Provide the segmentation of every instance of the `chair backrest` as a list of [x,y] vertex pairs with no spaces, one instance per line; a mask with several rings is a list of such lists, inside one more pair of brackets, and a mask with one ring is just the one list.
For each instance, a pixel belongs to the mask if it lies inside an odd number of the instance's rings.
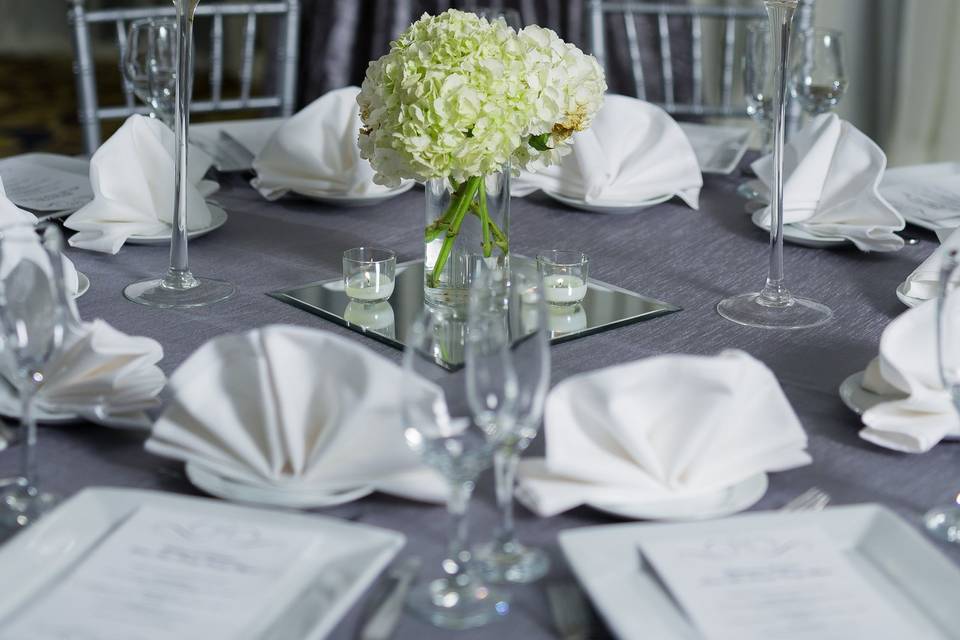
[[[280,116],[290,116],[295,108],[300,7],[299,0],[264,0],[250,2],[201,3],[196,11],[196,23],[210,21],[210,99],[191,103],[192,113],[234,111],[248,109],[276,110]],[[86,0],[68,0],[71,6],[68,14],[73,30],[79,117],[87,154],[92,154],[100,144],[100,124],[102,120],[126,118],[130,114],[148,112],[147,106],[137,106],[132,88],[126,81],[122,82],[125,99],[125,105],[100,107],[98,99],[95,71],[89,25],[106,24],[114,26],[121,61],[125,52],[129,22],[150,17],[175,16],[175,9],[168,0],[162,7],[86,11]],[[275,58],[276,72],[272,90],[265,95],[252,96],[254,51],[258,17],[275,16],[284,19]],[[245,16],[240,79],[240,94],[236,97],[223,97],[224,47],[224,18],[229,16]]]
[[[750,7],[670,4],[637,0],[588,0],[589,43],[593,53],[603,66],[607,68],[606,34],[611,15],[615,23],[622,20],[628,46],[635,96],[645,100],[649,89],[644,76],[644,52],[638,32],[638,20],[655,20],[659,44],[659,65],[662,101],[655,102],[669,113],[679,115],[736,117],[746,116],[746,104],[742,97],[733,95],[735,81],[734,77],[738,36],[750,22],[768,20],[763,4]],[[685,18],[684,23],[689,25],[691,90],[689,100],[677,99],[675,60],[678,56],[672,49],[671,22],[676,18]],[[718,22],[722,36],[721,68],[719,74],[719,101],[708,101],[705,89],[704,56],[704,26],[706,21]],[[800,0],[795,32],[812,27],[813,0]],[[790,111],[795,118],[800,115],[793,106]]]

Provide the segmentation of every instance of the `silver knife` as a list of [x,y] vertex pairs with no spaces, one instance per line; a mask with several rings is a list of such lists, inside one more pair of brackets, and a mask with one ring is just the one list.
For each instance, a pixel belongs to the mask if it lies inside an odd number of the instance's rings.
[[359,640],[388,640],[393,634],[400,619],[409,587],[419,572],[421,561],[419,557],[413,556],[393,565],[389,571],[388,576],[394,583],[387,591],[382,600],[364,624],[359,635]]

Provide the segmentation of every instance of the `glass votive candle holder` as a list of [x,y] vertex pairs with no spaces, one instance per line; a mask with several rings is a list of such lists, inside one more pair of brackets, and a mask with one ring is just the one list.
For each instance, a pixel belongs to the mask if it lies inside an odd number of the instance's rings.
[[373,304],[386,301],[393,294],[395,282],[396,258],[394,252],[384,249],[360,247],[347,250],[343,255],[343,280],[345,293],[350,300],[366,304]]
[[582,302],[587,292],[589,258],[585,253],[577,251],[551,250],[538,254],[537,261],[544,287],[544,298],[547,304],[560,306],[575,305]]

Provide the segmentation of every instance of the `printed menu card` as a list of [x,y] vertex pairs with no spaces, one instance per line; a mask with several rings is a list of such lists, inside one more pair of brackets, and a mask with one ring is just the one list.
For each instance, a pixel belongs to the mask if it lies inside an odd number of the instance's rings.
[[910,625],[863,576],[823,530],[813,526],[765,528],[754,531],[716,533],[642,541],[640,553],[706,640],[849,640],[855,638],[870,638],[874,640],[902,640],[913,637]]
[[305,577],[297,571],[298,561],[306,556],[319,541],[315,533],[251,521],[208,516],[165,508],[143,507],[104,538],[80,563],[12,618],[0,622],[0,640],[169,640],[222,640],[244,638],[248,632],[281,613],[273,595],[280,584]]

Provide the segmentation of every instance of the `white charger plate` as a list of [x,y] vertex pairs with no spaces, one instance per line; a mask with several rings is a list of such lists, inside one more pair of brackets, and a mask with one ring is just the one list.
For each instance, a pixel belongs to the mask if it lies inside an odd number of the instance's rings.
[[789,526],[822,528],[887,602],[917,628],[916,640],[953,640],[960,625],[960,607],[956,607],[956,595],[960,590],[960,570],[925,537],[882,505],[867,504],[832,508],[819,512],[763,512],[744,514],[718,521],[680,524],[636,523],[569,529],[559,533],[559,543],[574,572],[600,613],[617,637],[665,640],[695,640],[701,636],[657,577],[640,568],[638,545],[647,540],[696,535],[707,531],[721,533]]
[[227,518],[309,531],[329,543],[316,555],[305,559],[301,567],[307,574],[307,584],[294,584],[270,594],[271,599],[285,604],[276,611],[275,637],[321,640],[330,634],[340,620],[405,544],[405,537],[399,532],[320,516],[251,509],[214,500],[150,491],[98,487],[84,490],[68,500],[36,524],[22,531],[0,548],[0,584],[16,585],[16,589],[0,589],[0,621],[49,589],[55,581],[82,559],[117,526],[142,506],[152,506],[199,515]]
[[632,214],[668,201],[673,198],[674,194],[667,194],[636,203],[624,204],[602,204],[588,203],[581,199],[568,196],[553,191],[543,190],[544,194],[556,201],[573,208],[594,213],[621,214]]
[[325,204],[344,207],[354,207],[373,206],[400,195],[410,190],[416,182],[411,180],[398,187],[387,192],[362,196],[356,196],[337,193],[328,193],[316,191],[292,191],[302,197]]
[[[842,382],[838,390],[840,398],[849,409],[858,415],[862,415],[866,411],[881,403],[903,399],[907,395],[882,395],[867,390],[863,387],[864,371],[860,371],[849,376]],[[943,438],[947,440],[956,441],[960,440],[960,434],[948,434]]]
[[906,294],[907,283],[903,282],[897,287],[896,292],[897,297],[902,303],[911,308],[918,306],[927,301],[922,299],[910,296]]
[[346,503],[365,497],[375,490],[368,485],[336,492],[314,490],[309,488],[256,486],[223,476],[198,463],[191,461],[186,463],[186,476],[192,484],[206,493],[220,498],[246,504],[301,509],[328,507]]
[[[789,224],[784,224],[783,240],[791,243],[812,248],[837,248],[853,244],[849,239],[838,236],[830,236],[814,234]],[[763,223],[763,216],[765,208],[764,207],[752,213],[751,219],[755,226],[769,233],[770,229],[769,225]]]
[[[211,215],[211,220],[210,224],[204,227],[188,231],[188,238],[193,239],[207,234],[223,226],[227,221],[228,217],[226,211],[221,207],[212,203],[208,203]],[[126,242],[130,244],[141,245],[162,245],[170,242],[172,234],[172,226],[170,230],[160,234],[152,235],[133,235],[127,238]]]
[[714,493],[699,496],[626,505],[618,504],[588,503],[594,509],[625,518],[641,520],[686,521],[709,519],[728,516],[750,508],[763,497],[768,487],[768,479],[766,473],[759,473],[735,485]]

